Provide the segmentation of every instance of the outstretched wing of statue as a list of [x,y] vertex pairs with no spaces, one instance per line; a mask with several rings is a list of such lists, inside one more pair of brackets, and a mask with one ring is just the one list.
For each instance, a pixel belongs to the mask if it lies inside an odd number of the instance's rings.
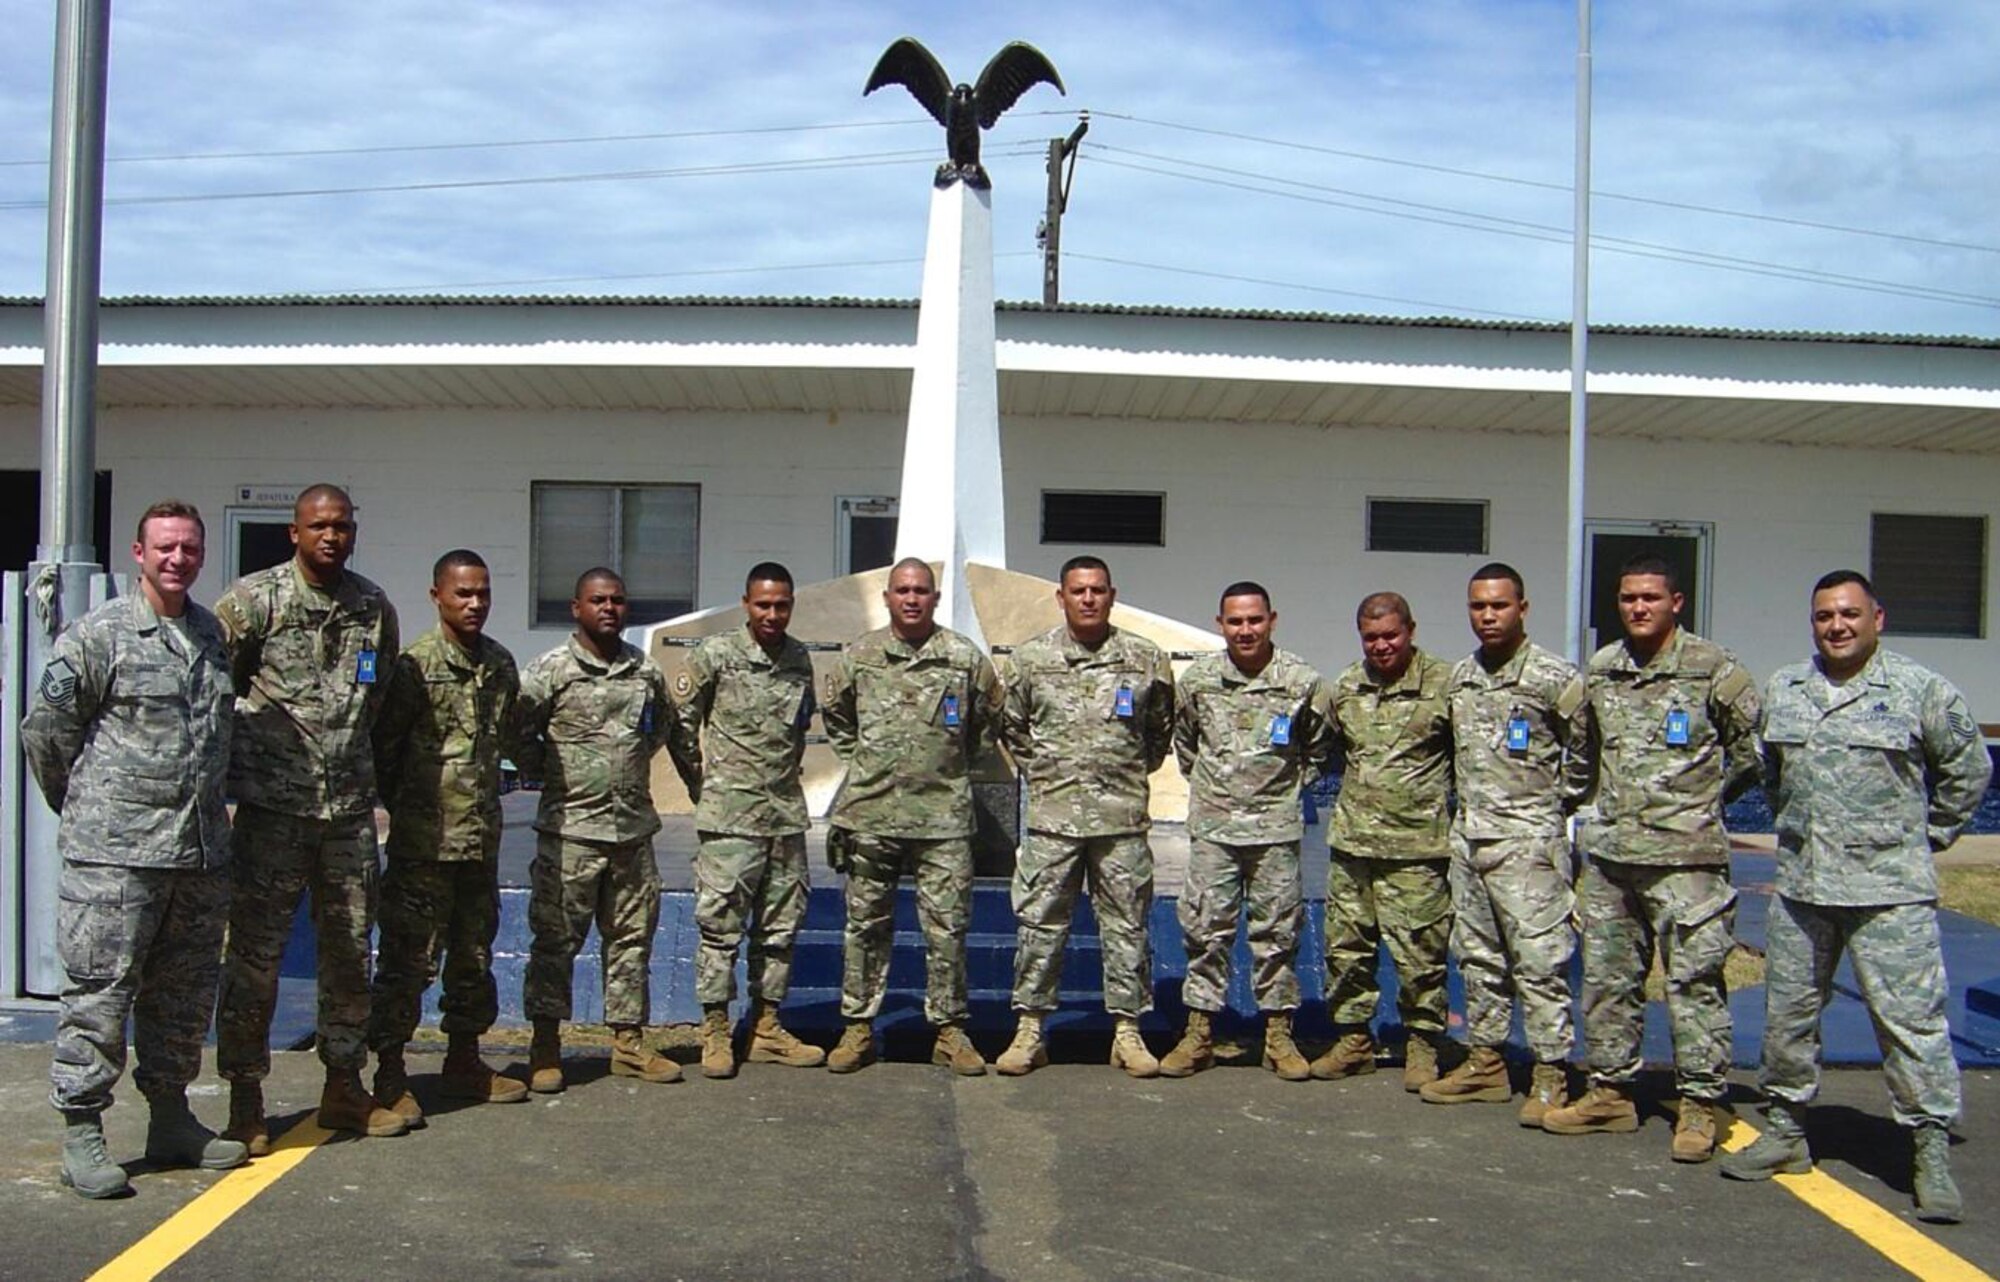
[[[1011,108],[1027,90],[1037,83],[1050,83],[1060,93],[1066,93],[1054,66],[1038,49],[1024,42],[1016,41],[1007,44],[992,58],[981,73],[975,89],[979,125],[989,130],[1004,112]],[[915,41],[898,41],[911,44]]]
[[943,67],[927,48],[912,37],[903,37],[892,43],[877,62],[864,90],[865,96],[886,85],[901,84],[942,125],[948,125],[947,115],[952,86]]

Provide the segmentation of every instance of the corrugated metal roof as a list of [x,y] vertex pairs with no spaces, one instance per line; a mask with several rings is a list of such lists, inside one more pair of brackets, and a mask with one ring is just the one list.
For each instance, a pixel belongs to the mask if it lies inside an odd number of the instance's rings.
[[[365,294],[331,295],[296,294],[264,296],[189,295],[183,296],[141,295],[108,297],[100,301],[104,308],[237,307],[681,307],[914,310],[917,300],[848,297],[774,296]],[[1094,303],[1043,303],[1002,300],[996,306],[1002,312],[1351,325],[1538,333],[1567,333],[1569,326],[1560,322],[1465,319],[1446,316],[1416,317],[1322,312]],[[1592,333],[1628,336],[1937,347],[2000,350],[2000,339],[1963,335],[1928,335],[1815,331],[1774,331],[1719,327],[1601,324],[1592,326]],[[41,308],[40,297],[0,297],[0,308]]]

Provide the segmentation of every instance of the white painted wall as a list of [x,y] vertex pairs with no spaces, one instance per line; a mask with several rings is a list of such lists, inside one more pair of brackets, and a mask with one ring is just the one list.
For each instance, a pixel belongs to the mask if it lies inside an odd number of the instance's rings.
[[[217,531],[234,486],[338,481],[354,492],[363,524],[356,567],[391,591],[412,634],[428,624],[427,569],[438,552],[461,543],[482,550],[497,571],[494,634],[524,659],[558,642],[561,630],[530,631],[527,545],[531,480],[696,482],[702,485],[701,606],[733,602],[748,564],[778,558],[805,580],[833,575],[836,496],[895,492],[903,441],[901,415],[111,409],[100,422],[100,466],[114,471],[113,537],[122,542],[145,503],[170,494],[199,503]],[[1528,578],[1535,636],[1560,641],[1564,441],[1546,436],[1019,418],[1002,424],[1010,567],[1048,576],[1077,548],[1039,545],[1039,498],[1044,487],[1164,490],[1167,547],[1101,549],[1127,602],[1196,623],[1213,617],[1215,592],[1232,578],[1259,578],[1277,597],[1282,642],[1330,671],[1354,657],[1352,607],[1367,591],[1393,587],[1412,599],[1425,646],[1453,658],[1471,646],[1461,615],[1464,578],[1482,557],[1362,552],[1365,501],[1369,496],[1489,499],[1493,558],[1513,562]],[[1831,567],[1866,568],[1872,510],[2000,515],[2000,458],[1904,452],[1602,440],[1591,446],[1590,516],[1714,523],[1713,636],[1736,650],[1760,677],[1810,651],[1804,603],[1812,579]],[[1982,721],[2000,722],[2000,667],[1990,640],[1894,639],[1889,643],[1947,674],[1966,691]],[[39,430],[32,408],[0,408],[0,467],[35,468]],[[2000,601],[2000,550],[1988,548],[1988,616]],[[197,595],[209,602],[223,589],[220,553]]]

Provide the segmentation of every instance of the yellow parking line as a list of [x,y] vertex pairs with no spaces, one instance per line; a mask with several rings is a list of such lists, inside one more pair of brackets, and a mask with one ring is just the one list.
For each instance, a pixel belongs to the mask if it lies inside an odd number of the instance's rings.
[[164,1271],[240,1209],[259,1196],[313,1152],[331,1133],[317,1124],[316,1115],[307,1116],[277,1138],[270,1153],[228,1173],[202,1194],[91,1276],[89,1282],[148,1282]]
[[[1774,1182],[1900,1267],[1926,1282],[1995,1282],[1992,1276],[1948,1249],[1880,1205],[1816,1168],[1804,1175],[1775,1175]],[[1753,1143],[1760,1132],[1748,1123],[1736,1118],[1722,1137],[1719,1146],[1732,1152]]]

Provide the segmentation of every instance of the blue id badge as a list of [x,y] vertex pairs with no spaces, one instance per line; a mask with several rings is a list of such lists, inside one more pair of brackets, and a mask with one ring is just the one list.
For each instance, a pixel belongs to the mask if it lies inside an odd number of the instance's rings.
[[357,655],[355,681],[359,684],[374,684],[377,679],[377,654],[375,650],[363,648]]
[[1130,719],[1134,714],[1134,701],[1132,689],[1128,686],[1121,686],[1118,690],[1115,697],[1114,712],[1115,716],[1122,719]]
[[1273,715],[1270,725],[1269,741],[1272,746],[1286,746],[1290,744],[1292,719],[1290,714],[1281,713]]
[[1665,740],[1668,745],[1679,747],[1688,745],[1690,741],[1690,719],[1688,713],[1681,709],[1672,709],[1667,715],[1665,723]]
[[649,698],[643,706],[640,719],[640,728],[642,735],[650,736],[654,733],[655,713],[653,701]]
[[942,703],[943,723],[946,728],[958,728],[961,724],[958,696],[954,693],[946,693],[943,697]]
[[807,686],[802,695],[794,720],[795,729],[802,730],[807,728],[816,707],[815,695],[811,686]]
[[1530,735],[1530,727],[1527,719],[1518,715],[1509,719],[1506,729],[1506,744],[1508,752],[1521,753],[1528,751]]

